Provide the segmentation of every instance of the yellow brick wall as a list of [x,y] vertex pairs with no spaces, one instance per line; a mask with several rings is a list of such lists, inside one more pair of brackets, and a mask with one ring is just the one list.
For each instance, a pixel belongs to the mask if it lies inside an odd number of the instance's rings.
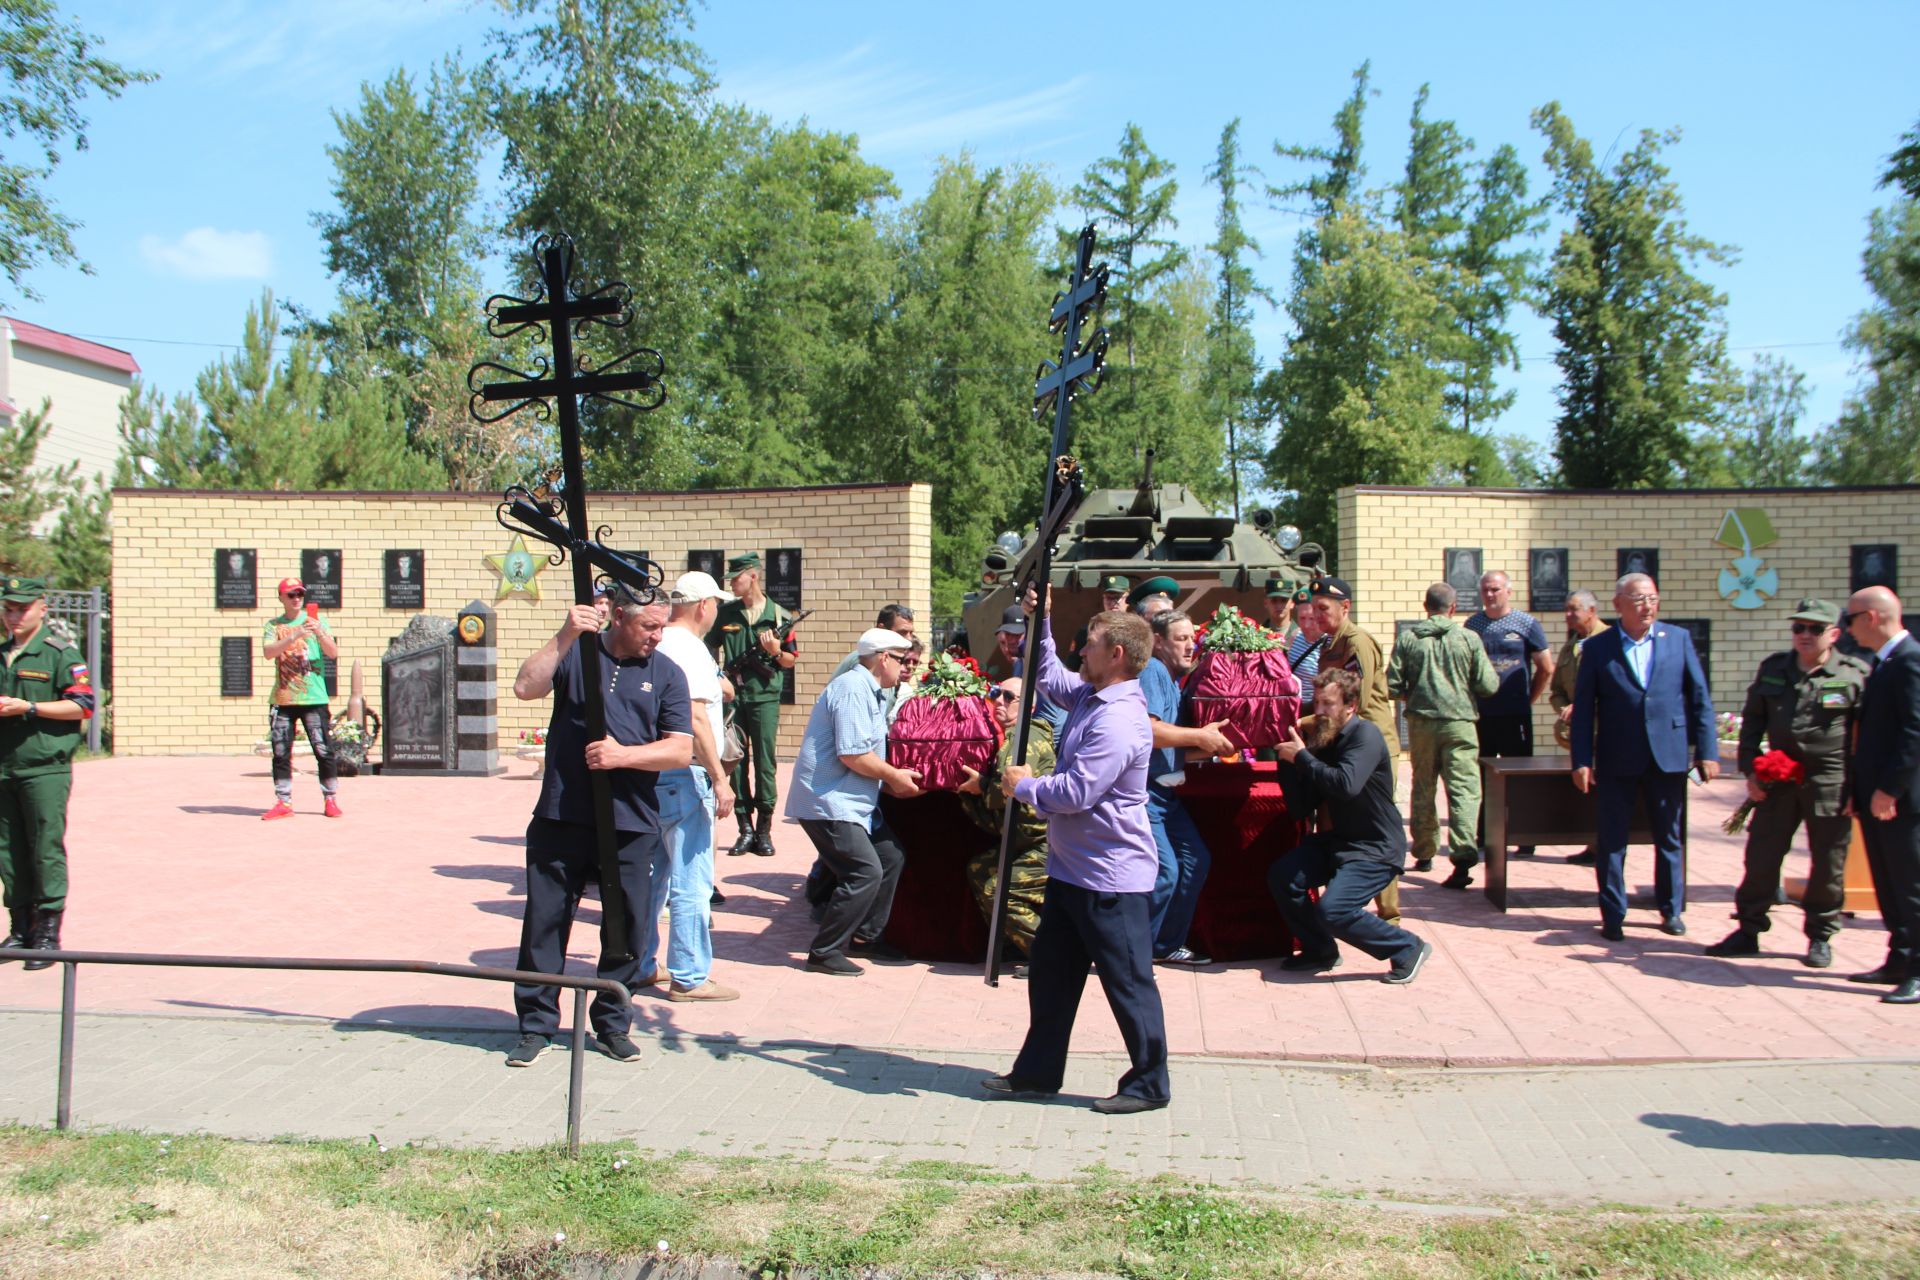
[[[339,642],[341,676],[335,711],[343,710],[355,659],[362,664],[367,698],[378,710],[382,654],[412,613],[384,608],[384,551],[419,547],[425,554],[426,613],[453,618],[470,600],[487,600],[498,614],[501,747],[514,748],[522,731],[546,725],[549,704],[514,700],[510,687],[519,662],[553,633],[571,596],[571,565],[543,569],[540,602],[519,594],[495,601],[499,582],[483,558],[507,550],[513,536],[495,523],[496,497],[463,494],[229,493],[121,489],[114,492],[114,750],[130,755],[245,752],[265,735],[271,667],[260,655],[259,632],[280,611],[273,590],[282,577],[298,576],[303,548],[342,551],[342,608],[324,615]],[[812,702],[841,658],[886,602],[906,602],[923,618],[930,612],[931,491],[923,484],[681,494],[592,494],[591,518],[612,526],[614,545],[651,552],[672,578],[684,569],[688,549],[759,550],[791,546],[803,549],[803,605],[818,611],[801,626],[796,705],[782,712],[781,757],[791,759]],[[213,560],[216,548],[256,548],[259,607],[251,611],[214,608]],[[252,637],[254,697],[220,697],[219,636]]]
[[[1485,570],[1505,570],[1512,578],[1516,608],[1528,607],[1530,547],[1567,547],[1571,589],[1586,588],[1601,598],[1603,615],[1610,616],[1618,548],[1658,547],[1662,617],[1711,621],[1711,689],[1718,711],[1738,711],[1758,663],[1790,640],[1787,617],[1800,597],[1819,596],[1843,605],[1849,592],[1850,547],[1859,542],[1896,544],[1906,601],[1920,601],[1920,488],[1665,492],[1545,492],[1360,486],[1339,493],[1340,563],[1355,589],[1358,618],[1386,646],[1391,646],[1396,619],[1423,617],[1421,602],[1427,585],[1444,579],[1443,555],[1447,547],[1481,547]],[[1780,593],[1759,609],[1735,609],[1718,593],[1718,575],[1735,554],[1714,541],[1727,510],[1736,507],[1764,510],[1779,540],[1755,551],[1780,579]],[[1559,614],[1540,618],[1556,654],[1567,634]],[[1535,709],[1539,740],[1548,742],[1551,719],[1544,696]],[[1479,606],[1462,601],[1463,616]]]

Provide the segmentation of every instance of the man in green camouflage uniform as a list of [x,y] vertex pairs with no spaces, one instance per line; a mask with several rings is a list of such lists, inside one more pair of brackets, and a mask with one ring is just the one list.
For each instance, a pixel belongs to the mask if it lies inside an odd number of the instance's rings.
[[[1023,805],[1016,820],[1009,878],[1006,938],[1024,955],[1028,954],[1038,924],[1047,882],[1047,825],[1044,816]],[[960,789],[967,812],[979,826],[997,836],[1002,828],[1007,801],[1000,791],[999,779],[1011,760],[1023,681],[1010,677],[992,693],[994,711],[1005,732],[1005,742],[984,776],[969,769]],[[967,867],[967,878],[983,915],[990,917],[995,893],[999,852],[997,844],[973,856]],[[1032,720],[1026,764],[1035,776],[1051,775],[1056,759],[1051,725],[1037,716]],[[1024,977],[1024,966],[1018,967],[1014,976]]]
[[[1870,666],[1837,651],[1839,608],[1829,601],[1808,597],[1792,612],[1793,647],[1764,659],[1746,697],[1738,754],[1739,767],[1747,776],[1748,797],[1757,803],[1749,820],[1744,874],[1735,899],[1738,928],[1725,939],[1705,949],[1710,956],[1759,955],[1759,935],[1769,929],[1769,910],[1780,886],[1781,866],[1797,827],[1804,821],[1812,860],[1804,899],[1807,967],[1824,968],[1831,965],[1830,938],[1837,932],[1844,898],[1844,872],[1853,823],[1844,808],[1847,746]],[[1784,751],[1804,767],[1806,782],[1762,788],[1754,772],[1763,736],[1772,749]]]
[[[95,699],[86,663],[64,627],[47,621],[43,580],[11,577],[4,582],[4,619],[9,636],[0,652],[0,802],[0,877],[11,927],[3,945],[57,951],[67,890],[67,873],[64,837],[71,784],[71,759],[80,742],[82,722],[93,714]],[[32,960],[25,967],[34,970],[49,968],[52,961]]]
[[1471,881],[1470,870],[1480,859],[1477,830],[1482,799],[1478,736],[1479,701],[1498,690],[1499,680],[1479,638],[1456,618],[1457,595],[1452,585],[1436,581],[1424,594],[1425,619],[1397,637],[1386,672],[1389,697],[1404,701],[1412,765],[1411,830],[1415,872],[1430,871],[1438,849],[1437,789],[1445,784],[1449,819],[1449,857],[1455,869],[1444,887],[1464,889]]
[[755,551],[730,558],[727,567],[730,589],[738,599],[722,606],[704,642],[717,653],[736,691],[730,707],[732,722],[742,730],[748,748],[732,778],[739,835],[729,853],[772,856],[771,822],[777,797],[775,753],[782,688],[797,659],[798,643],[791,635],[782,644],[774,634],[792,615],[763,593],[761,559]]

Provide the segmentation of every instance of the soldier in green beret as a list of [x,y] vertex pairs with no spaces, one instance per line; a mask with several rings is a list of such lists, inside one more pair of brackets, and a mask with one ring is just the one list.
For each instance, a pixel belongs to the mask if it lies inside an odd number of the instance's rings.
[[[1770,928],[1769,911],[1780,885],[1781,866],[1797,827],[1806,825],[1811,862],[1803,904],[1808,948],[1803,964],[1822,969],[1832,965],[1830,939],[1839,929],[1844,896],[1844,873],[1853,822],[1844,812],[1847,744],[1871,667],[1837,650],[1840,609],[1830,601],[1806,597],[1791,614],[1792,648],[1764,658],[1746,697],[1738,750],[1738,766],[1747,776],[1747,797],[1757,803],[1749,822],[1743,877],[1735,898],[1738,927],[1724,939],[1704,949],[1708,955],[1728,957],[1760,954],[1759,935]],[[1763,738],[1771,749],[1783,751],[1803,766],[1806,782],[1762,787],[1753,774]]]
[[[0,672],[0,881],[9,915],[9,933],[2,946],[57,951],[68,886],[64,837],[71,784],[71,759],[81,740],[81,724],[94,713],[95,697],[85,659],[62,629],[46,624],[45,583],[37,578],[8,577],[0,594],[8,636],[0,651],[5,666]],[[29,960],[26,969],[48,969],[50,960]]]
[[788,673],[797,661],[798,645],[791,633],[783,643],[775,634],[792,616],[764,593],[760,556],[751,550],[728,560],[729,587],[737,599],[722,606],[705,641],[716,652],[736,690],[730,710],[735,724],[742,730],[748,749],[733,773],[738,836],[729,853],[772,856],[771,822],[777,797],[775,754],[781,693]]

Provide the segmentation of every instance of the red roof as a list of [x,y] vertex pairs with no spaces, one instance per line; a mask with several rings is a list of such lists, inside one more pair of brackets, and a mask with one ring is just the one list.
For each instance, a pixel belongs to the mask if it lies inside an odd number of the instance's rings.
[[46,328],[12,317],[4,318],[13,331],[15,340],[25,345],[70,356],[83,361],[134,375],[140,373],[140,367],[130,353]]

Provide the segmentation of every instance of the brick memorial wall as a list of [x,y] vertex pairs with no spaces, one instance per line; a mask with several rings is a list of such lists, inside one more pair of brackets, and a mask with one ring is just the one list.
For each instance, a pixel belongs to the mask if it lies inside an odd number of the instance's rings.
[[[521,660],[554,632],[571,597],[571,565],[543,568],[536,579],[541,598],[500,593],[501,578],[488,561],[511,552],[515,536],[495,523],[497,496],[441,493],[253,493],[119,489],[114,492],[114,732],[116,752],[127,754],[227,754],[245,752],[266,735],[271,666],[260,654],[261,627],[278,612],[275,586],[323,551],[342,603],[323,615],[340,643],[335,714],[344,709],[352,663],[360,660],[366,697],[380,710],[381,657],[416,612],[454,619],[471,600],[486,600],[497,612],[500,747],[510,752],[523,731],[546,726],[548,703],[515,700],[510,685]],[[928,617],[930,600],[931,491],[927,485],[859,485],[780,490],[593,494],[588,510],[597,524],[612,525],[614,545],[649,552],[674,577],[686,569],[689,551],[802,550],[805,605],[817,612],[802,626],[796,707],[783,712],[780,755],[790,760],[814,697],[882,605],[899,600]],[[255,608],[217,606],[216,566],[228,601],[247,599],[230,578],[250,567],[256,578]],[[223,695],[223,687],[239,689],[238,639],[246,638],[252,663],[250,695]],[[406,553],[405,579],[391,551]],[[388,598],[421,604],[388,608]],[[526,550],[542,564],[536,543]]]
[[[1566,589],[1586,588],[1599,596],[1605,617],[1624,557],[1636,550],[1656,552],[1663,621],[1706,623],[1711,688],[1718,711],[1738,711],[1759,660],[1788,645],[1788,615],[1799,598],[1819,595],[1844,606],[1856,566],[1893,567],[1908,608],[1920,608],[1920,486],[1833,489],[1577,492],[1360,486],[1338,492],[1339,566],[1355,587],[1357,618],[1388,647],[1399,619],[1419,618],[1425,587],[1477,557],[1485,570],[1502,569],[1512,577],[1515,607],[1527,610],[1539,551],[1566,550]],[[1722,594],[1721,570],[1735,571],[1741,549],[1721,543],[1751,524],[1755,572],[1775,591],[1753,608],[1737,608],[1732,599],[1756,600],[1752,593]],[[1559,605],[1537,611],[1556,656],[1567,635]],[[1551,714],[1544,696],[1536,707],[1537,742],[1551,743]],[[1477,598],[1462,597],[1462,617],[1478,608]]]

